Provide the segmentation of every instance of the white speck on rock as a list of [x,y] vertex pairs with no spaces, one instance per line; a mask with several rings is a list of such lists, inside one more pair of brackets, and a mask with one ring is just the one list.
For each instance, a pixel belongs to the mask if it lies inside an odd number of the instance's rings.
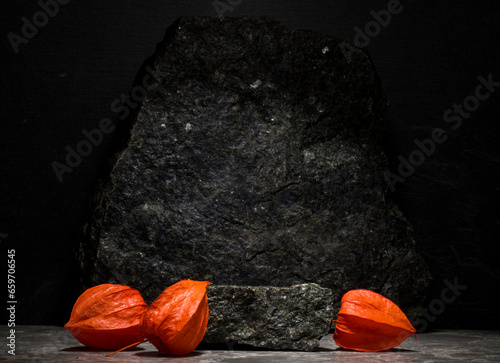
[[190,131],[193,127],[190,123],[187,123],[185,127],[186,129],[186,131]]
[[325,54],[329,51],[329,47],[327,46],[326,46],[322,49],[322,53]]
[[166,124],[162,123],[160,126],[163,128],[166,128]]
[[314,153],[307,150],[305,150],[303,151],[304,161],[306,162],[308,162],[315,157]]
[[259,79],[258,78],[255,82],[250,85],[251,88],[255,89],[259,87],[262,83],[263,82]]

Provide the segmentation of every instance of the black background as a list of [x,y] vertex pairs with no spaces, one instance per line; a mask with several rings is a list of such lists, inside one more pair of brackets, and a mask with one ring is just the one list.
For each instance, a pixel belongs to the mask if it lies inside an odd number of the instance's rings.
[[[1,132],[0,137],[1,187],[0,244],[2,271],[7,272],[7,249],[16,250],[17,324],[63,324],[68,320],[78,283],[78,268],[73,258],[76,237],[98,174],[110,152],[115,133],[107,134],[99,146],[59,182],[51,166],[53,161],[64,163],[67,145],[74,147],[84,138],[82,131],[97,128],[101,119],[108,117],[118,123],[117,116],[109,109],[113,101],[129,91],[141,65],[155,50],[169,25],[180,16],[218,16],[212,1],[107,0],[101,1],[72,1],[60,6],[57,14],[15,53],[7,35],[12,32],[22,36],[22,16],[31,20],[40,7],[36,1],[3,1],[1,15]],[[388,114],[389,127],[385,135],[385,146],[392,172],[397,173],[400,154],[405,158],[416,148],[414,140],[428,138],[436,127],[446,129],[448,138],[404,182],[396,184],[393,197],[414,227],[418,247],[429,265],[434,278],[427,302],[435,311],[446,280],[468,287],[427,321],[430,328],[497,328],[500,321],[497,293],[500,279],[499,258],[499,134],[500,87],[454,130],[443,119],[443,113],[474,93],[480,76],[500,81],[500,12],[496,1],[445,1],[401,0],[403,10],[371,38],[367,48],[391,104]],[[356,26],[362,29],[374,18],[370,12],[387,9],[387,1],[304,0],[296,1],[233,0],[237,5],[223,16],[274,15],[292,28],[311,29],[341,38],[354,39]],[[6,275],[2,294],[7,302]]]

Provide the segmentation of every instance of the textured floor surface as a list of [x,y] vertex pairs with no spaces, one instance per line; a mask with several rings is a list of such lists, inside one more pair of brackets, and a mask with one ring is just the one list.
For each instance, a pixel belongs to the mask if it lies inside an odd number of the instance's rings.
[[[67,331],[60,327],[48,326],[17,326],[16,333],[15,357],[8,353],[9,348],[3,343],[0,355],[0,361],[28,362],[158,362],[173,359],[178,363],[247,362],[251,363],[296,362],[418,362],[454,362],[458,361],[477,362],[500,362],[500,331],[480,331],[454,330],[429,333],[419,335],[417,341],[412,337],[396,348],[385,352],[366,353],[343,350],[336,345],[330,335],[323,338],[317,352],[230,350],[231,344],[227,344],[227,350],[197,350],[185,357],[170,357],[158,352],[149,342],[131,350],[118,353],[110,357],[105,357],[106,351],[87,348],[78,343]],[[9,334],[4,325],[1,330],[4,340]]]

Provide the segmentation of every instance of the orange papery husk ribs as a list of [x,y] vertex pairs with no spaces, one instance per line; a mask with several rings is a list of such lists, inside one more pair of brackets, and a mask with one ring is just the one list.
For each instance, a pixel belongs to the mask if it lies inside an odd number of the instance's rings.
[[194,350],[200,343],[205,333],[207,327],[209,314],[208,303],[206,292],[207,288],[211,283],[207,281],[194,281],[189,279],[180,281],[164,290],[160,296],[150,305],[143,317],[140,327],[140,334],[155,346],[160,351],[174,355],[183,355],[188,354]]
[[372,351],[380,351],[392,348],[400,344],[410,336],[416,333],[416,331],[400,308],[390,300],[379,294],[369,290],[359,289],[348,291],[342,298],[335,331],[333,337],[337,345],[343,348],[348,349],[367,352]]
[[123,285],[113,284],[102,284],[86,290],[77,300],[73,308],[69,322],[65,326],[79,342],[89,347],[99,348],[111,350],[118,349],[143,339],[138,331],[141,319],[148,306],[138,290]]

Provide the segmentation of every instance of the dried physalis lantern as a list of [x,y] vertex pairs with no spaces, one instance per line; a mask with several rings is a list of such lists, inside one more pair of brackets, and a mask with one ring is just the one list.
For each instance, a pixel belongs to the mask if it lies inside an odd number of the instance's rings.
[[140,327],[140,334],[155,346],[158,350],[169,354],[178,355],[183,355],[192,352],[200,343],[205,333],[207,327],[209,311],[206,290],[211,283],[207,281],[195,281],[189,280],[183,280],[167,288],[149,307],[143,317]]
[[343,348],[361,351],[380,351],[392,348],[400,344],[410,336],[416,333],[416,331],[400,308],[390,300],[379,294],[372,291],[361,289],[348,291],[342,298],[335,331],[333,337],[337,345]]
[[139,326],[141,319],[147,308],[146,304],[139,291],[123,285],[111,284],[103,284],[88,289],[78,298],[73,308],[69,322],[64,327],[69,330],[80,343],[90,347],[106,349],[117,349],[143,339],[139,333]]

